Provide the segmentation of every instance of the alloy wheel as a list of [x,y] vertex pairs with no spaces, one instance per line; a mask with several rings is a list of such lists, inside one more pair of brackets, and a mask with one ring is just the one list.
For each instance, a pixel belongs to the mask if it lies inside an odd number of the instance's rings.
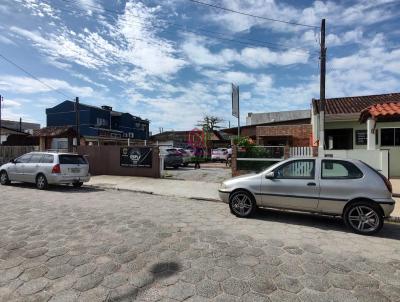
[[37,186],[39,189],[43,189],[45,187],[45,183],[46,181],[44,176],[40,175],[41,176],[38,176],[37,182]]
[[253,205],[251,200],[249,196],[247,194],[243,193],[239,193],[234,196],[231,203],[232,207],[232,210],[237,214],[244,216],[248,215],[252,210]]
[[0,180],[1,184],[6,184],[8,181],[8,177],[6,172],[2,172],[0,176]]
[[348,218],[349,222],[353,228],[363,233],[375,231],[379,226],[380,222],[380,218],[378,214],[375,210],[370,207],[364,205],[360,205],[353,208],[349,211]]

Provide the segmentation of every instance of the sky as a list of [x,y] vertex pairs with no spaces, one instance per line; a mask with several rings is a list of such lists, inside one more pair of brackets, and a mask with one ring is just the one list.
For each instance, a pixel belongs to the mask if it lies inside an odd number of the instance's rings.
[[236,126],[237,120],[231,114],[231,82],[240,87],[241,124],[249,112],[267,112],[310,108],[311,98],[319,98],[319,28],[322,18],[326,18],[327,74],[326,97],[336,97],[400,92],[400,1],[378,0],[337,1],[207,0],[201,1],[250,14],[307,25],[301,26],[247,16],[199,4],[189,0],[1,0],[0,5],[0,54],[30,73],[35,79],[0,57],[0,93],[5,98],[2,106],[3,118],[37,122],[46,127],[45,110],[67,99],[80,98],[81,103],[99,106],[110,105],[114,110],[127,112],[150,120],[150,130],[155,134],[162,130],[191,130],[204,115],[213,115],[225,119],[221,126]]

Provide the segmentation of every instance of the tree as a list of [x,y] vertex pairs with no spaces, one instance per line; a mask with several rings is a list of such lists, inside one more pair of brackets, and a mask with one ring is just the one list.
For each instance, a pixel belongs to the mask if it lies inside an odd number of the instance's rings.
[[221,128],[221,126],[217,125],[224,121],[222,118],[215,116],[211,116],[205,115],[201,121],[198,121],[198,123],[196,126],[202,127],[202,129],[206,132],[210,132],[210,133],[217,129]]
[[217,124],[223,122],[223,119],[219,117],[215,116],[211,116],[205,115],[202,120],[198,122],[196,126],[202,127],[204,135],[204,140],[206,152],[205,156],[209,156],[209,151],[211,138],[213,131],[222,127]]

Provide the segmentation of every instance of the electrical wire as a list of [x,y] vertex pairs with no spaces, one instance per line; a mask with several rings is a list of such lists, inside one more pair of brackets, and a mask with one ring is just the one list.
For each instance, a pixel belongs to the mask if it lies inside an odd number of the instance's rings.
[[[269,48],[274,49],[280,50],[284,49],[287,50],[289,49],[300,50],[304,51],[299,54],[304,56],[304,52],[310,52],[310,49],[303,48],[299,47],[292,47],[287,45],[249,38],[227,38],[225,33],[208,30],[201,28],[189,29],[184,25],[168,21],[162,20],[162,22],[171,26],[176,27],[180,30],[186,32],[199,34],[204,36],[209,37],[226,42],[236,43],[246,45],[258,47],[267,45]],[[110,9],[88,4],[83,4],[86,6],[93,9],[119,15],[124,15],[124,14],[135,17],[135,18],[142,19],[141,16],[130,13],[123,13],[119,11]],[[166,32],[173,32],[166,30],[164,26],[152,24],[153,27],[161,29]],[[59,0],[68,3],[79,4],[78,2],[71,0]],[[149,25],[144,22],[130,20],[138,24]],[[68,10],[57,6],[58,9],[63,10]],[[78,8],[77,8],[73,8],[77,10],[87,12],[83,10]],[[213,35],[204,34],[209,33]]]
[[52,90],[67,98],[71,98],[69,96],[63,93],[57,89],[46,83],[42,80],[37,77],[33,74],[14,62],[10,59],[6,57],[2,54],[0,52],[0,58],[1,58],[14,66],[35,80],[39,82],[43,85]]
[[318,26],[312,25],[299,23],[288,21],[271,18],[256,15],[231,9],[213,4],[200,1],[196,0],[186,0],[188,1],[205,6],[206,6],[222,10],[230,12],[247,16],[251,17],[265,20],[273,22],[277,22],[292,25],[307,27],[312,28],[321,28]]

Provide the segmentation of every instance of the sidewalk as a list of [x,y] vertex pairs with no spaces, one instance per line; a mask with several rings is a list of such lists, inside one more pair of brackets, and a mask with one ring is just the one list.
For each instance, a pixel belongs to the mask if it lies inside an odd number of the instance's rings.
[[90,181],[86,185],[109,189],[126,190],[151,194],[169,196],[181,197],[194,199],[219,201],[218,193],[219,183],[206,182],[200,181],[161,179],[141,177],[117,176],[100,175],[98,176],[92,176]]
[[[98,175],[100,176],[93,176],[88,184],[86,185],[107,189],[125,190],[158,195],[179,197],[202,200],[220,201],[218,194],[219,183],[200,181],[184,180],[140,177],[118,176]],[[396,206],[391,216],[391,221],[400,222],[400,179],[393,179],[392,181],[394,195],[399,196],[394,198],[396,201]]]

